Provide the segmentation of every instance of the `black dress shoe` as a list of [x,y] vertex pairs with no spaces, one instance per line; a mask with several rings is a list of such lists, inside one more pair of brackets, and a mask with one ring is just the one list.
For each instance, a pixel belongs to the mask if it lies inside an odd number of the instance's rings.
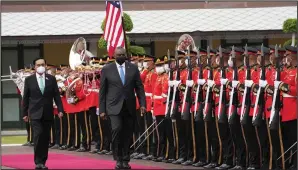
[[105,154],[109,152],[107,150],[103,150],[96,153],[101,154]]
[[48,169],[45,165],[41,164],[37,164],[35,168],[36,169]]
[[192,165],[195,167],[202,167],[208,164],[205,162],[200,161]]
[[56,144],[49,144],[48,148],[49,147],[50,148],[54,146]]
[[56,145],[53,146],[49,149],[58,149],[60,147],[57,143]]
[[220,166],[215,168],[215,169],[226,170],[231,168],[232,166],[227,164],[223,164]]
[[64,150],[68,149],[67,145],[64,145],[58,148],[60,150]]
[[141,158],[144,160],[148,160],[157,159],[152,155],[150,155],[146,157]]
[[182,163],[181,164],[181,165],[188,166],[193,164],[193,161],[189,160],[186,161]]
[[245,168],[241,166],[238,165],[234,167],[229,170],[244,170]]
[[117,161],[115,168],[117,170],[124,169],[123,166],[123,162]]
[[31,141],[29,146],[34,146],[34,143],[32,142]]
[[31,146],[31,143],[29,142],[22,144],[22,146]]
[[161,162],[166,159],[163,157],[159,157],[153,160],[153,161],[157,162]]
[[78,152],[85,152],[89,151],[89,150],[83,147],[82,147],[77,150],[75,151]]
[[132,153],[130,156],[131,160],[132,159],[140,153],[134,152],[136,153]]
[[131,166],[127,163],[129,162],[123,162],[123,169],[131,169]]
[[146,157],[146,155],[142,153],[134,157],[134,159],[141,159],[145,157]]
[[163,160],[162,161],[162,162],[167,163],[171,163],[175,161],[175,159],[165,159]]
[[256,167],[251,166],[246,169],[249,170],[259,169],[260,168]]
[[179,158],[179,159],[171,163],[176,164],[180,164],[184,162],[185,160],[183,158]]
[[218,166],[216,163],[211,163],[205,166],[203,167],[207,169],[212,169]]
[[66,150],[70,151],[74,151],[78,149],[77,148],[73,146],[71,147],[70,147]]
[[114,153],[111,151],[107,151],[109,152],[105,153],[105,155],[112,155]]

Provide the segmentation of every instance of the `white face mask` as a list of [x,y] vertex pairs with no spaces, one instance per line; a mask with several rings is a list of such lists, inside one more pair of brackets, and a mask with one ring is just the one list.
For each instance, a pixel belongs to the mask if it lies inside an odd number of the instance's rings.
[[139,68],[142,68],[143,66],[143,64],[139,62],[138,65]]
[[228,63],[229,67],[233,67],[233,62],[231,58],[231,56],[228,61]]
[[146,62],[144,62],[143,65],[146,70],[148,67],[148,63]]
[[169,65],[167,64],[165,64],[164,67],[165,71],[168,72],[170,71]]
[[38,67],[36,71],[38,72],[36,73],[43,74],[45,71],[45,67],[41,66],[39,67]]
[[165,70],[163,66],[160,66],[156,67],[156,72],[159,74],[161,74],[165,72]]
[[187,58],[185,61],[186,66],[190,65],[189,64],[189,60]]

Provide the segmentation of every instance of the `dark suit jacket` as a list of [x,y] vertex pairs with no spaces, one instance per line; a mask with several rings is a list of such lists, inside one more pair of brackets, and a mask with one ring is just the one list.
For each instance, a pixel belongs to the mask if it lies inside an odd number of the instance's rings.
[[57,107],[59,112],[63,112],[63,108],[57,84],[56,79],[53,75],[45,74],[45,85],[44,94],[42,94],[38,84],[38,81],[35,73],[25,79],[24,91],[23,100],[23,116],[29,116],[30,119],[40,119],[42,118],[46,120],[52,120],[54,116],[53,115],[53,98]]
[[126,101],[127,108],[132,116],[135,116],[136,112],[136,102],[135,91],[139,100],[140,106],[146,107],[146,105],[144,88],[140,77],[140,73],[137,66],[126,61],[125,66],[125,84],[122,83],[118,70],[116,63],[112,63],[107,65],[103,67],[101,72],[100,87],[100,97],[99,95],[100,104],[99,113],[105,113],[108,115],[118,115],[122,108],[124,100]]

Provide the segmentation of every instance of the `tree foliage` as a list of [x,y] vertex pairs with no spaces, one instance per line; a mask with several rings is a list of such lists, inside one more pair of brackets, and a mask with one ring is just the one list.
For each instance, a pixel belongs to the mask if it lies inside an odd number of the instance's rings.
[[[283,46],[284,47],[288,45],[291,45],[292,43],[292,39],[290,39],[286,41]],[[297,40],[295,40],[295,42],[294,46],[298,45],[297,44]]]
[[283,32],[288,33],[293,33],[297,32],[297,18],[290,18],[286,20],[285,20],[283,24]]
[[[130,32],[133,28],[133,23],[130,16],[126,13],[123,14],[124,20],[124,29],[126,32]],[[102,22],[101,27],[101,28],[103,32],[105,27],[106,21],[106,17]]]
[[129,49],[130,54],[145,54],[145,49],[143,47],[139,46],[130,46]]

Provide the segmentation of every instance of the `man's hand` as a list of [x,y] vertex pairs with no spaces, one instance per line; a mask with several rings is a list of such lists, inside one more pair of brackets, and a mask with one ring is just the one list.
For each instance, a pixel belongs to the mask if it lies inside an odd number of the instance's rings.
[[100,115],[99,116],[103,119],[105,120],[106,118],[106,113],[100,113]]
[[59,118],[62,118],[63,117],[63,113],[61,112],[59,112],[58,115]]
[[28,122],[28,116],[24,116],[23,119],[25,122]]
[[141,107],[140,109],[142,117],[146,112],[146,108],[145,107]]

